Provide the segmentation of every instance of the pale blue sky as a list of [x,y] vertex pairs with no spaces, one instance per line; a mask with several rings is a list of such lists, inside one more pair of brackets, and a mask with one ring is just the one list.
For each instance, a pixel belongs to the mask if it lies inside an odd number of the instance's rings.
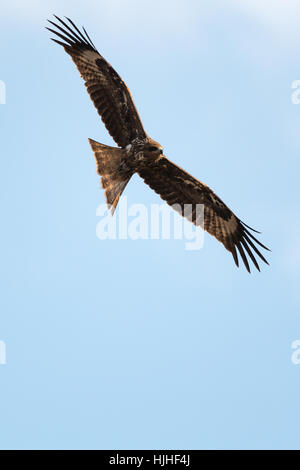
[[[299,404],[300,366],[291,362],[291,342],[300,338],[300,236],[299,203],[300,105],[291,104],[292,82],[300,78],[300,6],[294,1],[212,1],[54,1],[11,1],[2,6],[1,19],[0,79],[7,85],[6,105],[0,105],[2,171],[1,177],[1,297],[0,338],[7,346],[7,365],[0,365],[0,448],[161,448],[172,449],[299,448]],[[108,59],[128,84],[148,133],[164,145],[165,155],[210,186],[245,222],[263,232],[261,240],[271,247],[270,266],[252,274],[235,267],[231,255],[214,239],[206,235],[201,252],[186,252],[182,241],[152,240],[123,240],[101,241],[96,237],[96,209],[104,200],[87,137],[109,144],[113,144],[89,99],[75,66],[61,48],[51,42],[44,26],[52,13],[69,16],[79,25],[84,24],[99,51]],[[161,200],[135,176],[126,189],[127,201],[148,204]]]

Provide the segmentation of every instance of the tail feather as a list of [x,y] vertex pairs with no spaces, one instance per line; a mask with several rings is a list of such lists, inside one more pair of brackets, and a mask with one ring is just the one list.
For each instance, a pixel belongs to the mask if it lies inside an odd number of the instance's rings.
[[97,172],[102,177],[101,180],[102,186],[105,190],[106,201],[113,214],[122,193],[132,175],[132,171],[128,169],[125,162],[126,152],[122,149],[108,146],[97,142],[89,138],[89,142],[94,153],[97,165]]

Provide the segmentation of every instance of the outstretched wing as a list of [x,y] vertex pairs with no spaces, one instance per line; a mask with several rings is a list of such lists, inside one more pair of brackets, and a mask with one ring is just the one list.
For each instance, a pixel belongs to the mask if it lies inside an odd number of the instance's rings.
[[[250,268],[247,256],[251,259],[255,267],[260,271],[255,255],[268,264],[267,261],[258,249],[256,244],[267,250],[269,249],[254,237],[251,231],[257,232],[242,222],[223,202],[210,188],[193,177],[163,156],[159,160],[140,171],[139,174],[150,187],[156,192],[171,206],[196,225],[200,225],[208,232],[224,245],[227,250],[231,252],[237,267],[239,264],[237,249],[245,265],[246,269],[250,272]],[[203,211],[197,211],[197,204],[204,204],[204,218]]]
[[115,141],[120,147],[124,147],[130,143],[136,138],[144,139],[146,136],[144,129],[130,93],[126,85],[117,73],[112,67],[99,53],[93,44],[84,28],[82,33],[71,20],[67,18],[69,25],[54,14],[55,17],[62,26],[53,22],[48,20],[57,30],[46,28],[64,41],[53,39],[52,40],[63,46],[65,50],[72,58],[85,82],[85,85],[92,100],[108,131]]

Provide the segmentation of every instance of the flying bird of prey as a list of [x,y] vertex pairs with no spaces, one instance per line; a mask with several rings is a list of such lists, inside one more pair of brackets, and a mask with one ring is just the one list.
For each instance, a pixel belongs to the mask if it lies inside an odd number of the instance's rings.
[[[80,31],[70,19],[63,20],[54,15],[58,23],[50,22],[56,29],[47,28],[60,39],[51,39],[61,45],[71,57],[78,69],[92,100],[108,131],[118,146],[114,148],[89,139],[89,141],[96,159],[97,167],[105,193],[108,206],[114,211],[121,195],[132,175],[136,173],[164,200],[195,224],[199,225],[221,242],[232,255],[237,266],[239,266],[238,252],[248,272],[251,272],[247,256],[251,259],[255,267],[260,270],[255,254],[268,265],[268,263],[256,245],[268,250],[252,233],[256,231],[241,221],[208,186],[196,179],[164,156],[162,146],[150,138],[145,131],[129,90],[124,82],[108,62],[99,54],[85,29]],[[196,207],[199,203],[204,206],[204,218],[198,219]],[[191,207],[191,211],[185,211],[185,206]]]

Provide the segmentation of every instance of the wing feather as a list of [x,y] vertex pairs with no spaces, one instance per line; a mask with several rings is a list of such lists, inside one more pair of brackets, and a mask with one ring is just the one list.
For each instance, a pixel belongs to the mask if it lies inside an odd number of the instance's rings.
[[129,90],[124,82],[114,69],[97,51],[85,29],[83,28],[84,35],[69,18],[65,19],[70,23],[70,25],[55,15],[54,15],[59,24],[49,20],[47,21],[57,29],[46,28],[63,41],[51,38],[57,43],[63,46],[65,50],[72,58],[85,82],[87,90],[98,112],[108,131],[115,141],[121,147],[125,147],[135,139],[146,139],[146,134]]
[[236,265],[239,266],[238,252],[248,272],[250,272],[250,267],[247,255],[254,265],[256,269],[260,271],[259,265],[255,257],[255,254],[259,256],[261,260],[268,264],[267,261],[258,249],[254,242],[268,251],[269,249],[253,236],[249,230],[254,230],[240,220],[209,187],[196,179],[179,167],[163,156],[154,163],[138,171],[139,174],[150,187],[156,192],[171,206],[175,204],[181,208],[181,215],[186,216],[184,209],[184,204],[193,204],[193,217],[186,217],[196,225],[200,225],[199,220],[194,216],[197,212],[195,208],[197,204],[204,204],[204,222],[201,223],[202,227],[224,245],[227,250],[231,252]]

